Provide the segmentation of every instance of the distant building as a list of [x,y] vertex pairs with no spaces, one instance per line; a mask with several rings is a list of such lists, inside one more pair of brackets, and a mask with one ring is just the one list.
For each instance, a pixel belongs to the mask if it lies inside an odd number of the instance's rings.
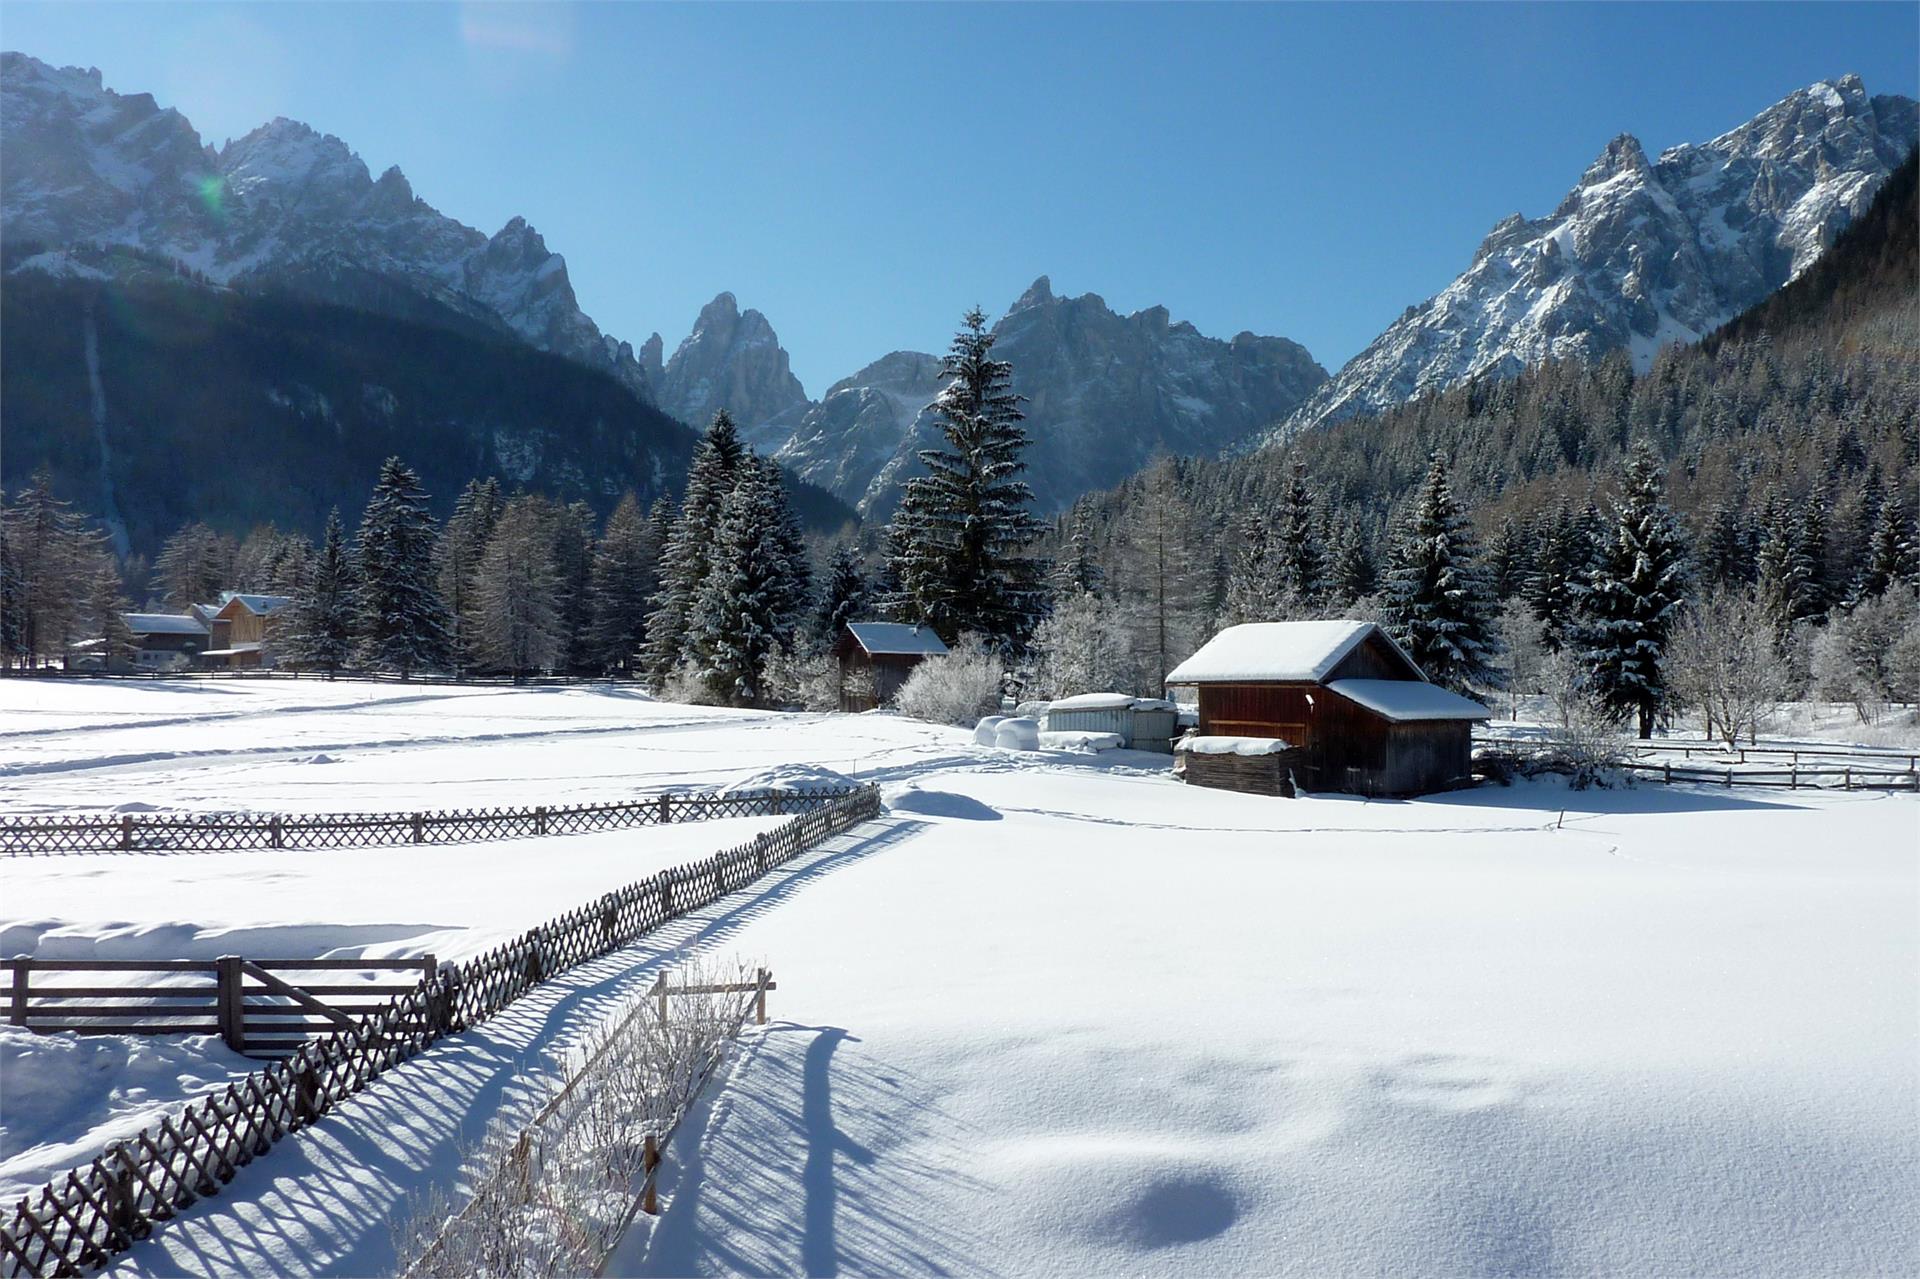
[[211,640],[210,628],[201,618],[193,614],[176,615],[168,614],[126,613],[122,615],[132,633],[137,649],[134,658],[134,669],[162,671],[185,669],[193,665],[209,648]]
[[202,654],[209,664],[239,668],[269,667],[273,664],[270,643],[274,631],[293,604],[291,597],[227,592],[211,623],[218,645]]
[[949,650],[930,627],[884,622],[848,623],[836,641],[835,652],[839,667],[839,700],[842,711],[859,712],[889,703],[915,666],[928,657],[945,654]]
[[1485,706],[1430,683],[1409,656],[1375,624],[1360,620],[1245,624],[1228,628],[1167,675],[1168,687],[1198,689],[1198,728],[1178,752],[1183,779],[1196,784],[1281,794],[1289,778],[1304,789],[1378,795],[1414,795],[1465,783],[1471,777],[1471,725],[1492,716]]
[[1045,714],[1046,728],[1050,731],[1110,733],[1120,736],[1122,747],[1170,754],[1177,731],[1177,710],[1174,703],[1161,699],[1136,697],[1121,693],[1088,693],[1050,702]]

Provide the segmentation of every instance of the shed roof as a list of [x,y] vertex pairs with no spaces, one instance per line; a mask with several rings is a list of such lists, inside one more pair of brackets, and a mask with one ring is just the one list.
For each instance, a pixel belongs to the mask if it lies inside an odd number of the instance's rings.
[[857,643],[870,655],[938,655],[947,653],[948,649],[933,629],[925,626],[883,622],[847,623],[847,628]]
[[1328,620],[1240,624],[1225,629],[1165,677],[1169,685],[1254,682],[1321,681],[1370,635],[1376,633],[1419,674],[1417,665],[1375,623],[1357,620]]
[[197,617],[190,615],[127,613],[122,615],[129,628],[135,635],[178,634],[208,635],[208,627]]
[[1128,709],[1137,710],[1173,710],[1173,704],[1163,699],[1137,697],[1126,693],[1082,693],[1048,703],[1048,711],[1080,711]]
[[1493,714],[1478,702],[1425,681],[1361,679],[1341,679],[1327,685],[1329,690],[1395,722],[1446,720],[1488,720]]

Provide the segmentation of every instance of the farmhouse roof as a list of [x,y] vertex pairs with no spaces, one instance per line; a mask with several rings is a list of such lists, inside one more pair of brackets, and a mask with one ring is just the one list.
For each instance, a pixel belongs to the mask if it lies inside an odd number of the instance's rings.
[[1327,685],[1329,690],[1395,722],[1439,720],[1486,720],[1492,718],[1491,712],[1478,702],[1430,683],[1418,681],[1363,679],[1341,679]]
[[223,616],[237,603],[256,615],[265,616],[275,613],[289,606],[292,602],[290,597],[274,595],[239,593],[226,593],[220,612]]
[[1245,623],[1225,629],[1165,677],[1169,685],[1256,682],[1321,682],[1371,634],[1376,633],[1398,653],[1416,674],[1419,667],[1374,623],[1356,620]]
[[929,627],[887,622],[848,623],[847,628],[857,643],[870,655],[941,655],[949,651],[936,633]]
[[198,617],[188,615],[125,613],[123,617],[130,631],[137,635],[174,634],[207,635],[209,629]]

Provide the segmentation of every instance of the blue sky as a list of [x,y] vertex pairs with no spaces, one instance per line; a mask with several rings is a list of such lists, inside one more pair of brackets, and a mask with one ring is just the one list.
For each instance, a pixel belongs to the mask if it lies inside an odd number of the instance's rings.
[[519,213],[565,255],[582,305],[608,331],[637,344],[656,328],[673,348],[703,303],[724,288],[769,315],[810,395],[893,348],[939,350],[969,303],[1000,311],[1043,272],[1061,293],[1097,292],[1123,312],[1161,303],[1211,335],[1250,330],[1298,339],[1330,370],[1465,267],[1484,233],[1506,213],[1545,214],[1613,134],[1635,132],[1650,150],[1723,132],[1798,86],[1856,71],[1873,93],[1920,94],[1920,7],[1911,3],[1499,5],[868,5],[40,4],[11,0],[0,11],[0,44],[58,63],[100,66],[109,86],[179,107],[214,144],[281,114],[343,137],[376,172],[398,163],[430,204],[489,233]]

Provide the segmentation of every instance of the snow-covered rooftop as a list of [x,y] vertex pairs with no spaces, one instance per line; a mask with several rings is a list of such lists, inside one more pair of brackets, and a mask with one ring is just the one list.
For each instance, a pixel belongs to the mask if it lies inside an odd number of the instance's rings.
[[1321,681],[1378,626],[1371,622],[1353,620],[1331,620],[1240,624],[1227,628],[1169,673],[1166,680],[1169,685],[1258,681]]
[[123,617],[131,631],[137,635],[168,634],[208,635],[208,628],[199,618],[189,615],[126,613]]
[[1192,735],[1181,738],[1175,745],[1175,751],[1205,754],[1233,754],[1243,756],[1260,756],[1283,753],[1292,748],[1288,742],[1277,738],[1218,735]]
[[238,593],[228,593],[223,601],[222,612],[234,603],[239,603],[249,611],[259,615],[267,615],[278,611],[293,603],[290,597],[260,594]]
[[1342,679],[1328,685],[1329,690],[1395,722],[1466,719],[1483,720],[1492,718],[1492,713],[1480,703],[1430,683],[1407,680]]
[[948,650],[935,631],[929,627],[887,622],[848,623],[848,630],[864,650],[870,654],[903,655],[910,654],[933,655],[945,654]]

